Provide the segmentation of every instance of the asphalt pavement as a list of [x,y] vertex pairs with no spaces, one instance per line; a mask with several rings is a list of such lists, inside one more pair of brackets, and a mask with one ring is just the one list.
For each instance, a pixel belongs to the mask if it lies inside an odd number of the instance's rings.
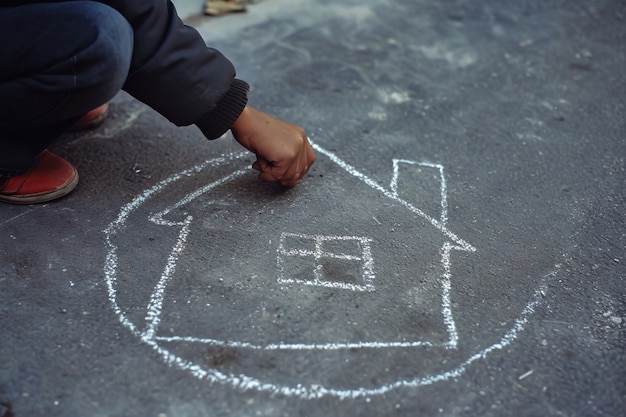
[[306,128],[318,159],[303,181],[293,190],[259,182],[250,166],[255,159],[229,135],[209,143],[196,127],[178,127],[122,91],[112,102],[109,118],[93,131],[65,135],[51,149],[76,165],[82,180],[70,196],[41,206],[0,205],[0,329],[0,417],[420,416],[623,416],[626,409],[626,166],[626,3],[618,0],[577,1],[351,0],[341,1],[267,0],[248,5],[246,13],[218,17],[190,16],[187,21],[235,64],[239,77],[251,83],[250,105]]

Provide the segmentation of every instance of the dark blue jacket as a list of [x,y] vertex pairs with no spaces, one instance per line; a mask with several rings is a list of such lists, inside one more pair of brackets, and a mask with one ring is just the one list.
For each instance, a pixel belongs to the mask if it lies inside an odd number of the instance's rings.
[[[220,136],[231,127],[247,103],[248,86],[245,82],[235,79],[235,70],[231,62],[218,51],[208,47],[198,32],[193,28],[185,25],[178,16],[172,3],[168,0],[97,0],[118,10],[134,29],[134,49],[132,63],[124,90],[156,110],[177,125],[197,124],[209,140]],[[22,4],[42,2],[30,0],[0,0],[0,6],[18,6]]]

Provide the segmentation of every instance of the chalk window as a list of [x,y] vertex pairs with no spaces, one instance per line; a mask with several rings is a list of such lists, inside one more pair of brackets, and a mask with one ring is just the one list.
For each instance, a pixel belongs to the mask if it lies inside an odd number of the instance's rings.
[[373,291],[374,269],[374,263],[371,253],[371,239],[366,237],[344,236],[328,236],[282,233],[278,250],[279,284],[299,284],[348,289],[356,291]]

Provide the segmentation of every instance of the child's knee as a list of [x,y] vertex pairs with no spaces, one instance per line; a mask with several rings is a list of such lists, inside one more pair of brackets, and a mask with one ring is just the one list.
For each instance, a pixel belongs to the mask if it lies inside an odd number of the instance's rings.
[[[76,54],[77,76],[77,88],[104,88],[112,90],[113,95],[122,87],[128,75],[133,51],[133,32],[130,25],[123,16],[114,9],[101,3],[88,1],[82,3],[84,13],[79,20],[85,31],[85,48]],[[82,10],[77,10],[78,14]]]

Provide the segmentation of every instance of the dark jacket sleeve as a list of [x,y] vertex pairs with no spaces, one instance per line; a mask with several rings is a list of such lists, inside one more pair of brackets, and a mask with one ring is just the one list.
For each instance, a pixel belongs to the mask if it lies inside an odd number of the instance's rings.
[[196,123],[209,139],[217,138],[229,129],[247,104],[248,86],[245,82],[235,79],[235,70],[231,62],[218,51],[208,47],[198,32],[193,28],[185,25],[177,15],[174,5],[168,0],[101,0],[120,12],[131,25],[134,31],[134,51],[129,76],[124,86],[124,90],[156,110],[178,126]]

